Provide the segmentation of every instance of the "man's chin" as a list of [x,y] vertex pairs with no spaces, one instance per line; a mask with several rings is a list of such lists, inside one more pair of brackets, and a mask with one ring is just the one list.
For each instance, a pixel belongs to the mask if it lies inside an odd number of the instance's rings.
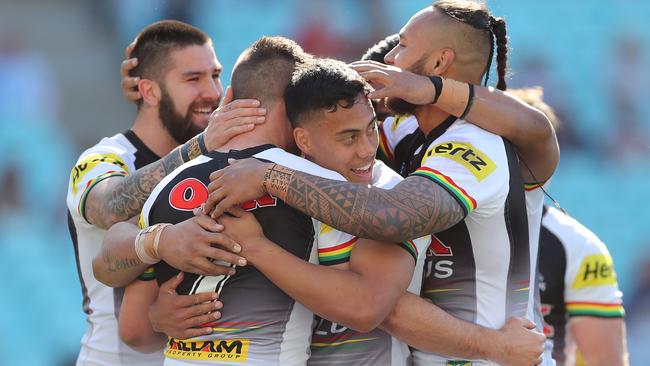
[[395,114],[410,115],[414,114],[418,106],[407,102],[402,99],[398,98],[389,98],[386,100],[386,104]]

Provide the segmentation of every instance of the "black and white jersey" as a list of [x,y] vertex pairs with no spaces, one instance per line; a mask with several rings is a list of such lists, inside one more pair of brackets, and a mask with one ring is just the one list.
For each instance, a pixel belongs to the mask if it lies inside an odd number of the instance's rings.
[[[316,315],[316,326],[312,335],[311,356],[308,362],[308,366],[325,366],[329,365],[352,366],[372,366],[376,365],[397,366],[404,366],[409,364],[410,358],[410,352],[407,345],[379,329],[375,329],[367,333],[362,333],[322,318]],[[324,265],[331,265],[349,262],[350,257],[355,240],[340,244],[336,241],[332,241],[326,234],[319,240],[319,264]],[[416,294],[420,293],[422,273],[426,251],[431,240],[430,236],[402,243],[401,247],[413,257],[415,263],[412,280],[407,290]],[[380,161],[375,161],[372,172],[372,185],[384,189],[390,189],[404,179]],[[329,226],[324,225],[323,229],[329,231]]]
[[115,176],[123,176],[159,159],[131,130],[126,132],[102,139],[98,144],[83,152],[77,161],[71,173],[67,195],[68,225],[74,247],[79,277],[83,294],[83,309],[86,314],[89,327],[81,341],[83,347],[94,352],[82,352],[78,360],[78,364],[109,365],[161,365],[162,359],[161,354],[143,354],[133,350],[119,339],[117,316],[123,296],[123,288],[114,289],[104,285],[95,279],[92,267],[93,258],[100,250],[106,231],[87,222],[84,211],[86,198],[93,187],[104,179]]
[[[472,124],[451,117],[428,134],[422,149],[411,149],[412,153],[407,170],[413,175],[426,178],[439,185],[455,199],[465,212],[465,219],[451,228],[433,235],[424,272],[422,295],[446,311],[462,319],[492,328],[500,328],[509,316],[527,316],[533,320],[533,288],[531,284],[533,269],[531,260],[536,254],[532,254],[523,178],[520,173],[516,155],[509,142]],[[450,362],[465,362],[443,355],[435,355],[414,350],[415,364],[446,365]],[[483,360],[472,360],[473,364],[492,364]]]
[[619,318],[624,316],[621,291],[619,290],[612,259],[604,243],[592,232],[574,219],[552,207],[545,207],[540,238],[540,259],[542,312],[545,322],[544,332],[548,339],[553,342],[553,357],[559,365],[574,365],[576,346],[567,335],[567,322],[570,317],[587,316],[606,318]]
[[[220,319],[204,326],[212,326],[213,334],[188,340],[169,339],[165,352],[165,365],[218,364],[244,363],[248,365],[304,365],[308,357],[313,313],[287,295],[253,266],[238,268],[235,276],[203,276],[187,273],[177,290],[181,295],[212,291],[220,293],[220,299],[225,305]],[[183,165],[166,177],[155,189],[142,210],[141,225],[147,226],[158,223],[177,223],[193,217],[192,210],[204,203],[208,196],[209,174],[227,166],[230,158],[240,159],[251,157],[274,162],[298,170],[336,180],[344,180],[342,176],[270,145],[263,145],[239,151],[231,151],[227,153],[211,152]],[[351,235],[324,228],[319,222],[294,209],[275,197],[267,196],[242,204],[243,208],[253,212],[269,239],[297,257],[318,264],[318,248],[321,235],[328,235],[330,241],[343,243],[353,239]],[[157,280],[161,283],[176,275],[179,271],[160,261],[155,267]]]
[[414,171],[419,165],[412,166],[413,157],[419,153],[425,141],[425,137],[423,132],[419,128],[417,120],[414,115],[399,115],[392,117],[388,117],[381,125],[379,131],[380,141],[379,148],[379,152],[383,159],[388,165],[402,176],[405,177]]

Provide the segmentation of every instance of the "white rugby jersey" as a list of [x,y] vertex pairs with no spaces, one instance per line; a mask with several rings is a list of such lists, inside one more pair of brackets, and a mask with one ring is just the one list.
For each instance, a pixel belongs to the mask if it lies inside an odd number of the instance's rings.
[[544,332],[554,344],[553,355],[559,365],[573,365],[575,361],[576,346],[567,335],[566,325],[569,317],[580,316],[589,316],[605,318],[619,318],[625,316],[622,301],[622,294],[618,286],[612,258],[605,245],[595,234],[571,217],[552,207],[545,207],[540,238],[540,271],[542,276],[541,295],[545,325]]
[[[534,298],[530,284],[534,276],[533,266],[536,255],[526,206],[533,201],[526,198],[523,182],[514,150],[507,141],[472,124],[450,117],[427,135],[422,148],[410,145],[408,153],[396,161],[398,167],[403,167],[402,173],[424,177],[441,186],[461,205],[466,215],[464,220],[450,229],[433,235],[424,272],[422,295],[446,311],[462,319],[492,328],[500,328],[508,316],[527,316],[533,321]],[[430,365],[464,364],[485,365],[493,363],[480,360],[462,360],[413,350],[415,364]],[[389,149],[402,136],[415,136],[416,121],[411,117],[393,127],[383,127]],[[391,133],[399,135],[391,137]]]
[[[308,362],[309,366],[328,365],[372,366],[376,365],[397,366],[407,365],[410,357],[409,347],[378,328],[367,333],[361,333],[320,317],[316,316],[316,326],[312,335],[311,354]],[[323,229],[327,231],[318,239],[319,264],[330,265],[345,263],[349,261],[356,237],[351,241],[340,244],[338,240],[333,240],[327,233],[331,228],[323,223]],[[406,242],[401,245],[414,258],[415,266],[411,282],[407,290],[412,293],[419,294],[422,280],[422,271],[426,250],[431,240],[429,236]],[[380,188],[389,189],[404,179],[380,161],[376,161],[373,167],[372,178],[372,185]]]
[[84,214],[85,201],[89,192],[98,182],[109,177],[128,174],[159,159],[131,130],[103,139],[96,145],[83,152],[72,170],[67,194],[68,224],[74,247],[77,265],[83,296],[83,309],[86,314],[89,327],[81,341],[83,346],[95,352],[85,352],[77,359],[78,364],[117,365],[161,365],[163,356],[159,353],[145,354],[133,350],[119,339],[117,316],[123,296],[123,288],[114,289],[104,285],[94,278],[92,266],[93,259],[100,249],[106,231],[92,225],[86,221]]
[[388,165],[404,177],[408,175],[411,161],[413,156],[419,152],[425,140],[425,136],[420,129],[416,118],[412,115],[399,115],[392,117],[388,117],[381,125],[379,131],[380,140],[379,149],[379,158],[385,161],[387,161]]
[[[313,313],[289,297],[253,266],[247,266],[238,269],[234,276],[203,276],[187,273],[177,290],[181,294],[191,294],[210,291],[219,292],[223,306],[221,319],[202,325],[214,328],[212,334],[187,340],[169,339],[165,351],[165,365],[223,364],[228,365],[235,363],[250,365],[304,365],[309,355],[309,342],[313,320]],[[192,210],[202,204],[208,197],[209,174],[228,165],[228,159],[252,157],[277,163],[301,171],[336,180],[345,180],[342,176],[270,145],[262,145],[247,149],[225,153],[211,152],[183,165],[166,177],[154,190],[144,206],[141,218],[143,227],[162,222],[177,223],[193,216]],[[354,240],[353,236],[325,227],[319,222],[288,206],[278,199],[269,195],[241,205],[255,214],[268,238],[296,256],[313,263],[318,261],[317,247],[322,243],[328,243],[346,248]],[[155,265],[156,277],[160,284],[179,272],[163,262]]]

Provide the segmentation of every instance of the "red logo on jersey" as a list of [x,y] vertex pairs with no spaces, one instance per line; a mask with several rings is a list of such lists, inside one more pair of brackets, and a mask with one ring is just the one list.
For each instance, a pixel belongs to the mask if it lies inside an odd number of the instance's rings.
[[208,199],[208,190],[204,183],[195,178],[186,178],[173,187],[169,195],[169,204],[175,209],[183,211],[191,211],[198,207]]
[[428,249],[434,256],[439,256],[446,257],[453,256],[453,253],[452,248],[444,244],[434,235],[432,235],[432,239]]
[[261,197],[255,200],[252,200],[241,204],[240,207],[247,211],[251,211],[263,207],[270,207],[277,206],[277,198],[273,196],[267,194],[267,195]]

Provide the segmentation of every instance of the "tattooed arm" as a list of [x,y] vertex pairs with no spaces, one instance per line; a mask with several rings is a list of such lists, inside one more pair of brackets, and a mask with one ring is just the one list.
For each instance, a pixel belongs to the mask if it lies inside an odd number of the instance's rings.
[[[234,274],[234,270],[227,264],[246,265],[245,259],[233,253],[237,253],[242,249],[234,241],[227,236],[219,233],[220,229],[219,225],[207,216],[195,217],[167,227],[160,236],[158,253],[161,259],[176,269],[201,275],[215,275]],[[95,257],[93,261],[93,268],[94,276],[101,282],[110,287],[118,287],[125,286],[133,281],[149,266],[138,259],[134,246],[134,242],[139,231],[135,218],[127,222],[121,222],[112,226],[105,235],[100,252]],[[144,241],[153,241],[155,236],[154,232],[145,234]],[[221,265],[214,262],[221,261],[229,263]]]
[[[125,221],[139,214],[147,198],[157,184],[168,174],[183,163],[179,146],[167,155],[159,160],[125,176],[114,176],[104,179],[95,185],[89,192],[85,201],[84,214],[88,222],[103,229],[107,229],[117,222]],[[189,148],[188,153],[189,157],[193,158],[201,154],[197,141],[197,136],[187,143]]]
[[325,179],[273,164],[260,162],[254,159],[247,159],[235,163],[225,169],[212,173],[209,187],[210,195],[205,206],[205,212],[212,212],[213,217],[218,217],[229,207],[263,195],[267,193],[278,197],[291,206],[316,219],[340,230],[357,236],[390,242],[401,242],[444,230],[461,221],[464,217],[465,213],[457,201],[441,186],[423,177],[410,176],[389,190],[358,184]]

